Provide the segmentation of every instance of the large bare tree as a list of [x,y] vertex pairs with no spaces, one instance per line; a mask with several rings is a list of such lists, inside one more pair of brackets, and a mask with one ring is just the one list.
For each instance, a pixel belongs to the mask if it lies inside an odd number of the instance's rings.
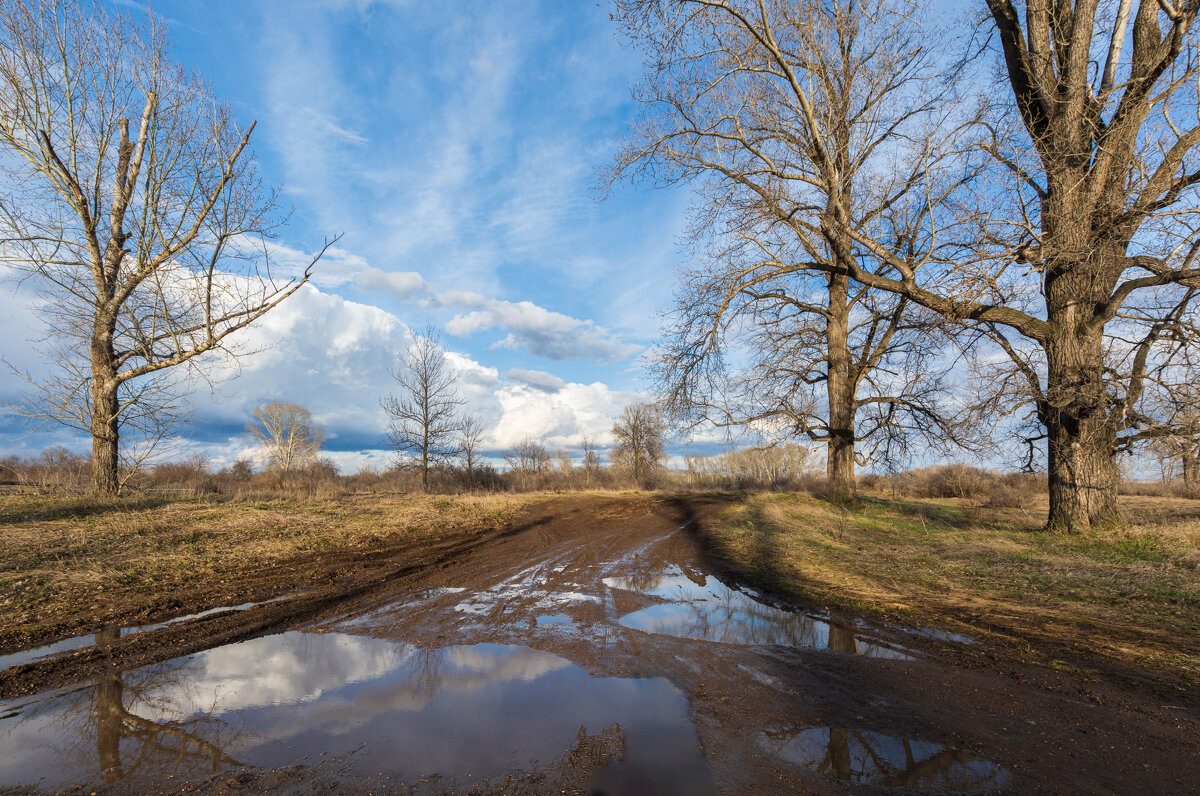
[[965,125],[956,110],[955,81],[943,75],[937,32],[911,23],[917,4],[898,0],[816,3],[785,0],[624,0],[618,3],[625,32],[648,53],[647,74],[635,95],[644,105],[644,115],[611,176],[697,182],[702,199],[694,216],[698,264],[685,271],[660,364],[661,388],[673,417],[725,426],[751,425],[779,436],[804,436],[825,445],[832,495],[843,501],[855,496],[856,442],[904,445],[910,432],[951,434],[938,404],[936,318],[903,296],[876,291],[852,279],[847,257],[873,273],[897,276],[893,261],[844,247],[852,228],[866,230],[910,269],[919,268],[939,250],[928,223],[931,211],[948,200],[970,166],[957,159]]
[[284,473],[299,470],[314,462],[327,435],[322,428],[314,424],[310,411],[305,407],[287,402],[273,401],[253,409],[254,422],[247,423],[247,429],[260,442],[267,454],[270,466]]
[[457,375],[447,360],[436,331],[428,326],[401,356],[397,369],[391,373],[399,389],[399,393],[381,398],[381,405],[389,419],[388,441],[404,460],[414,462],[421,474],[422,490],[428,491],[430,466],[459,454],[461,422],[458,417],[459,408],[465,403],[456,390]]
[[[828,189],[820,225],[830,249],[829,269],[873,289],[890,292],[980,330],[1012,360],[1006,395],[1031,401],[1046,444],[1050,505],[1047,528],[1074,531],[1117,518],[1118,450],[1144,436],[1158,434],[1152,416],[1141,409],[1149,374],[1171,374],[1169,359],[1187,337],[1192,294],[1197,278],[1197,148],[1200,142],[1196,81],[1198,62],[1192,27],[1200,3],[1196,0],[1143,0],[1102,5],[1096,0],[985,1],[1012,97],[987,109],[988,132],[978,150],[1004,179],[980,179],[969,156],[955,156],[961,175],[950,177],[949,187],[973,178],[973,193],[953,192],[954,203],[870,201],[887,215],[899,209],[925,233],[919,239],[897,234],[889,224],[855,224],[858,198]],[[861,3],[695,1],[697,17],[720,16],[785,99],[799,133],[788,152],[830,185],[846,174],[837,137],[824,128],[819,81],[808,68],[812,60],[789,32],[791,15],[835,8],[856,12]],[[918,189],[915,196],[941,197],[937,170],[907,171]],[[757,99],[755,92],[738,90],[748,103]],[[897,28],[908,28],[912,21],[895,17]]]
[[58,377],[33,380],[37,391],[25,414],[35,420],[83,427],[93,438],[93,488],[103,496],[117,493],[122,430],[138,423],[153,425],[169,405],[170,368],[196,368],[195,357],[225,348],[226,338],[269,312],[307,281],[312,263],[298,276],[281,282],[271,274],[264,242],[279,225],[275,192],[262,186],[248,146],[254,123],[242,128],[201,78],[170,62],[164,27],[152,15],[138,20],[85,0],[0,0],[0,167],[5,175],[0,200],[0,258],[31,281],[43,300],[41,314],[48,328],[52,354],[65,366]]
[[[1188,318],[1200,269],[1196,265],[1200,134],[1196,85],[1199,63],[1192,27],[1200,1],[1146,0],[1102,4],[1096,0],[1015,3],[1010,0],[986,0],[1012,100],[992,110],[989,140],[983,146],[1006,179],[979,194],[988,207],[979,236],[980,256],[945,270],[914,271],[897,261],[898,277],[867,273],[851,262],[851,275],[874,287],[895,292],[949,316],[977,322],[1012,361],[1013,395],[1024,393],[1032,403],[1046,446],[1050,496],[1049,528],[1071,532],[1117,519],[1118,451],[1140,439],[1164,433],[1142,407],[1149,379],[1166,386],[1174,369],[1170,359],[1195,343]],[[868,235],[855,234],[847,244],[886,258],[888,251]]]

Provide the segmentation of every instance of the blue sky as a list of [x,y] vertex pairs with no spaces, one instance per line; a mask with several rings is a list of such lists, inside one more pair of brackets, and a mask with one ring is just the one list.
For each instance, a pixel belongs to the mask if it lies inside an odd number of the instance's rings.
[[[329,448],[345,469],[385,460],[378,397],[388,389],[387,370],[414,330],[433,324],[462,372],[465,397],[490,428],[490,446],[500,450],[527,432],[553,446],[575,447],[584,432],[603,439],[621,406],[645,392],[640,357],[657,336],[660,311],[668,307],[689,192],[619,186],[601,202],[594,171],[609,162],[634,111],[629,88],[641,72],[640,55],[620,47],[606,8],[593,2],[411,2],[376,0],[158,0],[153,9],[170,22],[175,59],[207,76],[241,121],[258,120],[253,147],[267,182],[281,183],[294,212],[273,247],[279,265],[300,262],[328,236],[345,235],[319,267],[313,284],[248,335],[247,347],[267,349],[223,372],[215,391],[197,392],[195,420],[179,450],[201,449],[222,463],[252,449],[243,429],[253,405],[276,399],[306,404],[331,433]],[[4,355],[37,370],[20,339],[27,294],[5,292]],[[29,435],[5,425],[5,452],[28,453],[65,439],[61,433]],[[16,381],[6,373],[0,391],[11,396]],[[127,13],[142,13],[133,2],[120,2]]]

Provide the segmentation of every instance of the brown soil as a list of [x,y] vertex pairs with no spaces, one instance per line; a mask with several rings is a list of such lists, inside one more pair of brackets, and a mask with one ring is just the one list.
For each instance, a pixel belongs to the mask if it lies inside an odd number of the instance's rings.
[[[1013,777],[1002,789],[1014,793],[1185,792],[1200,779],[1200,697],[1151,671],[1135,677],[1077,648],[1071,665],[1096,672],[1088,676],[1031,664],[1019,646],[1045,640],[1006,643],[989,636],[976,645],[943,644],[890,627],[881,632],[920,653],[916,661],[883,660],[782,646],[746,647],[629,631],[614,637],[610,623],[593,637],[575,635],[537,644],[598,676],[664,677],[688,696],[704,750],[723,792],[842,792],[844,784],[774,762],[760,747],[764,729],[797,726],[860,728],[897,737],[928,739],[1005,767]],[[539,589],[598,593],[600,575],[616,569],[627,575],[661,571],[670,563],[697,574],[715,567],[694,536],[704,534],[705,514],[726,505],[724,499],[573,496],[536,504],[502,527],[339,555],[319,555],[291,561],[289,571],[239,571],[220,584],[204,584],[170,595],[172,610],[156,620],[241,600],[272,597],[297,586],[292,571],[305,571],[305,590],[288,599],[235,614],[218,615],[114,641],[111,645],[13,669],[0,678],[0,698],[89,679],[238,640],[386,607],[419,589],[455,585],[484,596],[536,564],[547,574]],[[526,643],[530,619],[541,610],[536,599],[518,594],[495,602],[479,614],[455,613],[437,599],[424,608],[396,612],[372,632],[425,647],[489,642]],[[185,785],[161,784],[162,792],[425,792],[413,783],[356,780],[327,764],[276,771],[235,771]],[[569,760],[530,792],[551,786],[571,792],[582,786]],[[603,602],[581,602],[571,615],[586,627],[601,627],[605,620]],[[654,602],[637,592],[613,588],[612,601],[621,615]],[[509,780],[479,786],[478,792],[525,792],[514,784],[534,774],[517,772]],[[117,784],[79,792],[124,793],[132,786]],[[129,617],[142,617],[147,606],[130,604]]]

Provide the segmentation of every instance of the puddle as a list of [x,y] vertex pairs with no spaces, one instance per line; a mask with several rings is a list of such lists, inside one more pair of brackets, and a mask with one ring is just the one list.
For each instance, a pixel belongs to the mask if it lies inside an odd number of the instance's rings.
[[685,695],[665,679],[592,678],[585,670],[556,655],[520,646],[484,644],[426,650],[407,644],[338,633],[313,634],[295,631],[223,647],[109,677],[85,689],[0,705],[0,786],[52,789],[100,781],[161,782],[166,776],[201,776],[224,768],[245,765],[280,767],[306,756],[353,754],[354,766],[363,773],[392,775],[405,783],[440,773],[446,784],[474,781],[551,763],[576,746],[581,728],[593,735],[619,724],[624,746],[622,759],[597,773],[596,783],[662,782],[681,793],[712,792],[713,786]]
[[622,626],[647,632],[714,642],[747,645],[780,645],[830,649],[836,652],[882,658],[912,660],[913,655],[875,641],[866,641],[856,635],[852,619],[845,622],[827,621],[802,613],[782,610],[759,601],[747,593],[730,588],[714,577],[700,575],[690,576],[674,565],[661,575],[611,578],[603,579],[606,586],[640,592],[666,601],[625,615],[618,620]]
[[105,643],[110,643],[118,637],[122,638],[138,633],[156,630],[176,624],[225,612],[240,612],[259,605],[265,605],[287,599],[293,595],[285,595],[267,601],[246,603],[235,606],[220,606],[197,613],[178,617],[159,623],[103,630],[96,634],[87,634],[65,639],[52,643],[0,656],[0,670],[16,666],[39,661],[66,652],[71,652]]
[[569,627],[573,625],[569,617],[563,614],[554,614],[552,615],[538,615],[535,619],[536,626],[554,626]]
[[932,628],[922,628],[909,631],[918,635],[938,641],[958,643],[958,644],[971,645],[977,643],[976,639],[968,634]]
[[761,743],[765,749],[783,760],[845,782],[877,786],[919,789],[923,791],[988,792],[1007,785],[1010,774],[998,765],[982,760],[967,752],[924,741],[895,737],[875,732],[835,727],[797,727],[769,730],[763,733]]

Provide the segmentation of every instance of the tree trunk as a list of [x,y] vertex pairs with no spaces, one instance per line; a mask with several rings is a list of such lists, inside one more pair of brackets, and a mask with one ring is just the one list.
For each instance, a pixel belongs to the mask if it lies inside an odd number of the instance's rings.
[[1116,461],[1116,430],[1105,388],[1103,330],[1086,325],[1091,315],[1082,308],[1096,306],[1108,289],[1087,284],[1092,269],[1066,267],[1056,280],[1046,280],[1052,330],[1046,345],[1048,367],[1046,397],[1038,411],[1047,431],[1048,447],[1049,513],[1047,529],[1071,534],[1095,526],[1119,521],[1117,488],[1120,476]]
[[119,405],[115,370],[112,364],[114,359],[110,334],[100,334],[93,339],[91,363],[92,397],[91,431],[93,444],[92,465],[93,490],[100,497],[115,497],[120,490],[119,472]]
[[849,374],[848,326],[849,322],[848,299],[849,278],[843,275],[829,275],[829,314],[826,325],[827,337],[827,377],[826,381],[828,410],[827,472],[831,500],[838,503],[848,503],[856,500],[855,466],[854,395]]

